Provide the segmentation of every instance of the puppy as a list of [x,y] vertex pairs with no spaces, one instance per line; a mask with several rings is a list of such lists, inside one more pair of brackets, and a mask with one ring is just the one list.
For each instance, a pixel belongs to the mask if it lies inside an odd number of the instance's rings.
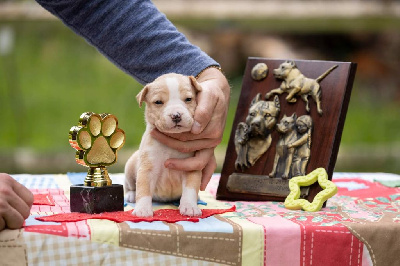
[[296,141],[297,140],[296,121],[297,117],[295,113],[292,116],[288,117],[284,115],[280,122],[276,125],[277,129],[281,136],[277,143],[276,148],[276,153],[272,172],[268,175],[271,177],[281,177],[282,179],[286,179],[291,178],[291,169],[295,148],[291,147],[289,149],[288,145]]
[[201,91],[201,87],[195,78],[172,73],[161,76],[143,88],[136,98],[140,107],[144,101],[146,105],[145,114],[146,128],[138,151],[133,154],[127,162],[125,168],[125,194],[128,202],[136,202],[133,214],[142,217],[153,216],[152,199],[162,202],[180,199],[179,211],[182,215],[193,216],[201,216],[201,211],[197,205],[198,196],[201,180],[201,171],[184,172],[164,168],[164,162],[170,158],[185,158],[193,156],[193,153],[182,153],[170,148],[159,142],[150,135],[151,131],[156,129],[164,133],[180,133],[190,131],[194,122],[194,114],[196,107],[196,94]]
[[296,95],[302,96],[301,97],[306,104],[306,108],[307,112],[310,112],[308,97],[310,94],[316,103],[318,112],[321,116],[323,113],[321,106],[321,95],[320,82],[336,68],[339,66],[337,65],[333,66],[321,75],[315,80],[304,76],[297,67],[294,61],[286,61],[279,66],[279,68],[273,70],[273,75],[278,79],[283,80],[280,86],[280,88],[274,89],[267,93],[265,97],[267,99],[273,94],[281,94],[287,92],[288,94],[286,100],[291,103],[297,102]]
[[235,134],[235,146],[237,154],[237,158],[235,162],[235,168],[243,170],[251,166],[267,151],[270,146],[272,141],[271,132],[275,125],[280,111],[280,104],[278,96],[275,96],[274,101],[266,101],[262,100],[261,93],[258,93],[252,101],[250,105],[249,112],[246,119],[246,123],[242,122],[238,124]]

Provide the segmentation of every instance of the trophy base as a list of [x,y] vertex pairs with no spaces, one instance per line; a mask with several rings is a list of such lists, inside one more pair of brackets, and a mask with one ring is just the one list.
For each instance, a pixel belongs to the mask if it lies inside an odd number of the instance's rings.
[[88,214],[107,212],[124,211],[124,196],[123,185],[118,184],[114,184],[110,186],[96,187],[91,187],[80,184],[70,186],[70,208],[71,212],[90,213]]

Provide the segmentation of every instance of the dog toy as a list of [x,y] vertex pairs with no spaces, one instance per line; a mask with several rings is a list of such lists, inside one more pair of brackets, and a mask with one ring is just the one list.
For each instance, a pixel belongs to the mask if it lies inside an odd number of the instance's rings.
[[[323,203],[329,198],[333,196],[337,193],[337,187],[332,181],[328,180],[328,176],[326,170],[323,168],[318,168],[305,176],[298,176],[290,179],[289,184],[290,193],[285,200],[284,205],[287,209],[297,210],[301,209],[312,212],[319,211],[322,207]],[[311,203],[307,200],[303,199],[299,199],[300,195],[300,186],[309,186],[316,182],[317,180],[319,184],[323,189],[314,198],[314,199]]]

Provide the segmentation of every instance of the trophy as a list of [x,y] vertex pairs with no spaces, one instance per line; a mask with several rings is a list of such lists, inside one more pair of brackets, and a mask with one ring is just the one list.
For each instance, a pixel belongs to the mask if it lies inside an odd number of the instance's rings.
[[70,206],[71,212],[92,213],[123,211],[124,206],[124,197],[123,186],[119,184],[113,184],[110,178],[106,167],[114,164],[117,160],[117,151],[125,144],[125,135],[124,131],[118,128],[118,119],[113,115],[104,113],[100,115],[92,112],[85,112],[80,117],[78,125],[71,128],[69,134],[69,143],[76,151],[76,162],[88,168],[88,172],[83,184],[78,184],[70,186]]

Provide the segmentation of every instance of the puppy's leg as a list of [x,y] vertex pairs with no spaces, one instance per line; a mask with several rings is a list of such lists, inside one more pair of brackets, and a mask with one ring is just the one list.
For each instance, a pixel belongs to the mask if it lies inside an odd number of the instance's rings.
[[284,173],[282,176],[282,179],[288,179],[289,177],[290,170],[292,165],[293,158],[294,148],[290,148],[292,149],[288,149],[288,153],[287,155]]
[[146,217],[153,216],[152,203],[152,197],[154,186],[155,180],[150,177],[154,176],[154,177],[158,175],[152,173],[153,168],[151,163],[145,154],[141,156],[140,165],[137,172],[136,185],[136,204],[134,210],[131,214],[141,217]]
[[322,116],[323,112],[321,106],[321,92],[320,87],[318,84],[318,89],[316,93],[314,94],[313,92],[312,97],[316,103],[317,107],[317,110],[320,116],[321,114]]
[[308,98],[308,94],[302,94],[301,96],[302,100],[306,103],[306,111],[309,112],[310,112],[310,110]]
[[299,87],[292,87],[289,93],[286,98],[287,101],[291,103],[294,103],[298,100],[295,97],[298,92],[300,92],[301,88]]
[[279,95],[283,93],[285,91],[281,88],[276,88],[278,89],[274,89],[267,93],[266,92],[265,99],[267,100],[274,94],[279,94]]
[[139,158],[138,151],[137,151],[130,157],[125,166],[125,179],[124,183],[125,197],[127,201],[132,203],[135,202],[136,183],[137,167],[138,162]]
[[197,204],[198,198],[198,194],[200,186],[201,180],[201,175],[202,175],[201,171],[193,171],[191,172],[186,172],[182,179],[182,194],[180,202],[179,210],[182,215],[191,216],[200,216],[202,213],[200,209]]
[[[274,178],[276,175],[277,167],[279,160],[280,156],[277,150],[275,156],[274,161],[273,168],[270,174],[269,173],[269,177]],[[278,147],[277,148],[278,150]]]

